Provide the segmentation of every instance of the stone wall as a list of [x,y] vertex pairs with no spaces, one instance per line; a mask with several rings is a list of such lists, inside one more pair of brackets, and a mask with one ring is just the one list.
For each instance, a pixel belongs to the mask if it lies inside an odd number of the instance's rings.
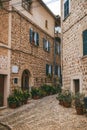
[[[28,69],[30,73],[30,86],[34,86],[37,87],[45,83],[52,83],[52,80],[48,79],[46,75],[46,64],[52,64],[53,66],[53,60],[54,52],[53,46],[54,48],[54,39],[49,35],[47,35],[47,33],[41,29],[32,24],[30,21],[19,14],[17,13],[13,13],[12,16],[12,40],[11,45],[12,49],[11,58],[11,66],[16,65],[17,65],[19,69],[18,74],[11,74],[11,84],[14,88],[13,79],[16,77],[18,77],[19,81],[18,85],[21,87],[21,82],[22,74],[25,69]],[[39,33],[39,45],[38,47],[34,45],[29,42],[29,29],[32,28],[37,32]],[[47,52],[43,50],[43,38],[46,38],[46,36],[49,40],[51,44],[50,53]]]
[[[6,10],[2,9],[0,9],[0,43],[2,43],[6,45],[8,45],[8,31],[9,21],[8,17],[9,19],[9,14]],[[6,9],[8,9],[8,4],[6,1],[4,5],[3,3],[3,7]]]
[[[74,92],[74,83],[73,83],[75,79],[79,79],[80,83],[80,92],[83,92],[87,94],[87,74],[86,76],[87,70],[87,64],[86,66],[87,58],[85,57],[83,57],[83,42],[82,33],[86,28],[87,30],[87,11],[85,6],[83,5],[87,4],[87,1],[83,0],[75,0],[77,1],[72,0],[70,4],[70,14],[64,21],[63,18],[63,11],[62,14],[62,47],[63,47],[62,51],[63,55],[62,54],[62,59],[63,67],[62,65],[63,73],[63,87],[67,89],[67,88],[73,90]],[[62,5],[62,10],[63,8],[63,3]]]

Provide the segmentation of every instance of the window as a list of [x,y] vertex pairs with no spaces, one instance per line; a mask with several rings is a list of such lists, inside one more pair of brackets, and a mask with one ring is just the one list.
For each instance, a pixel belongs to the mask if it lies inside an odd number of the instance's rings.
[[59,55],[60,55],[61,51],[61,48],[60,43],[56,43],[55,49],[55,53]]
[[45,27],[48,28],[48,22],[49,21],[45,20]]
[[22,0],[22,4],[23,8],[24,8],[28,11],[30,11],[31,6],[32,2],[32,0]]
[[38,32],[33,31],[32,27],[31,29],[30,27],[30,41],[31,45],[32,43],[37,46],[39,46],[39,36]]
[[48,52],[50,52],[50,42],[44,38],[43,39],[43,49]]
[[83,32],[83,55],[87,55],[87,30],[86,30],[84,31]]
[[55,68],[55,76],[56,74],[59,78],[61,75],[61,67],[58,65],[56,65]]
[[70,9],[70,0],[64,0],[64,19],[69,15]]
[[52,65],[50,65],[46,64],[46,75],[50,75],[48,74],[52,75]]
[[18,78],[14,78],[14,82],[13,80],[14,84],[18,84]]

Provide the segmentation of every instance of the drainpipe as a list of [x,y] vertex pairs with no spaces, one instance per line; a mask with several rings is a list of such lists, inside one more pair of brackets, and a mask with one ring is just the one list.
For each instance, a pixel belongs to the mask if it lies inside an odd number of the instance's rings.
[[55,86],[55,71],[56,59],[56,55],[55,51],[56,43],[55,36],[54,39],[54,53],[53,66],[54,66],[53,73],[54,71],[53,76],[53,83]]

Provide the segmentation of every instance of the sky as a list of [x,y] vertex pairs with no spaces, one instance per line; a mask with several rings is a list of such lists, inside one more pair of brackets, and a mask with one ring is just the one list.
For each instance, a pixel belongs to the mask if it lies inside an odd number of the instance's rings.
[[51,10],[55,15],[60,15],[60,0],[44,0],[42,1],[46,3],[46,4]]

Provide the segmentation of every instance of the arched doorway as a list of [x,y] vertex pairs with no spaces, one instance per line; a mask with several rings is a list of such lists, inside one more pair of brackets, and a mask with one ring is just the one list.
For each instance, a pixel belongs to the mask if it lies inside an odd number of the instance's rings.
[[22,76],[22,84],[21,82],[22,86],[21,84],[22,90],[29,90],[29,78],[30,74],[28,70],[27,69],[23,71]]

